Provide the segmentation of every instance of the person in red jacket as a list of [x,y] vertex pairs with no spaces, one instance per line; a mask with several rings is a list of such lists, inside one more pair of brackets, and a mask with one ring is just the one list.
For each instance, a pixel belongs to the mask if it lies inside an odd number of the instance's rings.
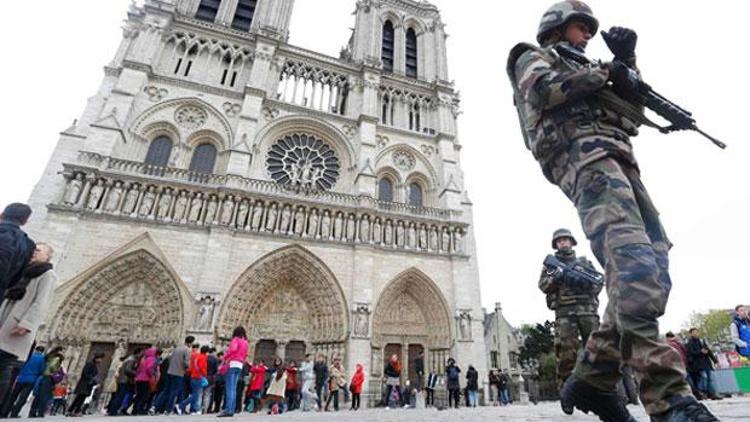
[[294,360],[293,360],[288,363],[286,370],[287,374],[286,388],[287,410],[295,410],[298,406],[298,400],[300,385],[298,379],[298,369]]
[[193,415],[201,415],[201,404],[203,388],[208,386],[207,373],[207,357],[210,347],[205,345],[200,348],[200,352],[192,354],[190,360],[190,364],[188,372],[190,377],[191,394],[177,406],[175,408],[178,414],[186,413],[189,404]]
[[249,388],[250,394],[253,404],[253,409],[252,413],[257,413],[260,409],[260,400],[262,396],[267,368],[263,359],[257,365],[251,365],[250,371],[252,376]]
[[364,381],[364,372],[362,364],[356,364],[356,370],[351,380],[350,385],[350,390],[352,394],[352,405],[351,410],[358,410],[360,406],[360,396],[362,392],[362,388]]

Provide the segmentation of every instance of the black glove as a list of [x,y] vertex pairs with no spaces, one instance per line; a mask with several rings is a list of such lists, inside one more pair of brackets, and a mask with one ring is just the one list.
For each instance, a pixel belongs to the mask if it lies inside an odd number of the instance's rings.
[[601,34],[607,46],[618,60],[630,60],[635,58],[635,49],[637,41],[637,35],[635,31],[629,28],[617,27],[613,27],[607,32],[601,30]]
[[638,92],[639,84],[639,80],[637,74],[621,61],[616,61],[605,64],[609,71],[609,80],[612,81],[613,88],[616,93],[625,99],[629,99]]

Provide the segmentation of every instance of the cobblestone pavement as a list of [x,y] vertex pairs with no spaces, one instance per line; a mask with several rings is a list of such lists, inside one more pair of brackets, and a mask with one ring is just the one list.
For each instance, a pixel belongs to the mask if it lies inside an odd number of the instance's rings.
[[[529,422],[536,421],[561,422],[598,421],[597,418],[577,412],[572,416],[563,415],[557,403],[548,402],[535,405],[515,405],[503,408],[491,407],[439,411],[434,409],[407,409],[391,410],[379,409],[361,410],[355,413],[347,410],[327,413],[308,413],[292,412],[278,416],[256,415],[237,415],[231,419],[216,419],[215,415],[191,416],[181,416],[126,417],[116,418],[88,416],[81,419],[87,422],[99,422],[117,420],[122,422],[171,421],[208,421],[221,420],[244,421],[293,421],[318,422],[327,421],[388,422],[407,422],[428,421],[432,422],[497,421]],[[706,404],[722,422],[750,421],[750,397],[726,399],[718,402],[707,402]],[[631,413],[640,421],[648,421],[641,407],[630,406]],[[44,420],[71,420],[59,417],[51,417]]]

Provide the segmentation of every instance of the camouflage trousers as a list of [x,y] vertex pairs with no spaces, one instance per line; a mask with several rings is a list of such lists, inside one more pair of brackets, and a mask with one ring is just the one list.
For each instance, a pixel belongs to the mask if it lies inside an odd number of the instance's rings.
[[586,235],[590,241],[594,255],[605,270],[609,301],[600,326],[590,337],[578,360],[574,373],[583,380],[601,389],[614,392],[620,377],[620,364],[628,364],[633,370],[640,386],[640,397],[648,413],[653,414],[664,412],[686,396],[691,396],[691,391],[685,379],[685,369],[678,353],[659,338],[658,319],[664,313],[671,286],[668,270],[668,251],[671,245],[660,223],[658,214],[642,182],[637,168],[608,157],[588,164],[576,172],[575,182],[563,190],[576,206]]
[[556,317],[555,326],[555,336],[554,340],[555,352],[557,360],[557,373],[558,387],[561,387],[564,382],[572,372],[575,366],[577,354],[580,346],[586,343],[591,333],[595,331],[599,325],[599,319],[598,315],[560,315]]

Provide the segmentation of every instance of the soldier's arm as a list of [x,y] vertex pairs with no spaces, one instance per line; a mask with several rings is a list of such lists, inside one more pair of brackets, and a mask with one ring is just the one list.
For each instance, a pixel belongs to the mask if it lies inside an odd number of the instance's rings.
[[541,273],[538,284],[539,288],[543,293],[547,294],[557,290],[558,286],[557,281],[554,275],[548,274],[546,267],[543,267]]
[[530,50],[523,54],[516,63],[517,82],[520,90],[526,101],[534,107],[543,110],[548,110],[567,102],[585,97],[597,91],[605,86],[609,77],[609,72],[606,67],[592,66],[587,66],[580,69],[562,72],[553,70],[549,61],[542,56],[539,52]]

